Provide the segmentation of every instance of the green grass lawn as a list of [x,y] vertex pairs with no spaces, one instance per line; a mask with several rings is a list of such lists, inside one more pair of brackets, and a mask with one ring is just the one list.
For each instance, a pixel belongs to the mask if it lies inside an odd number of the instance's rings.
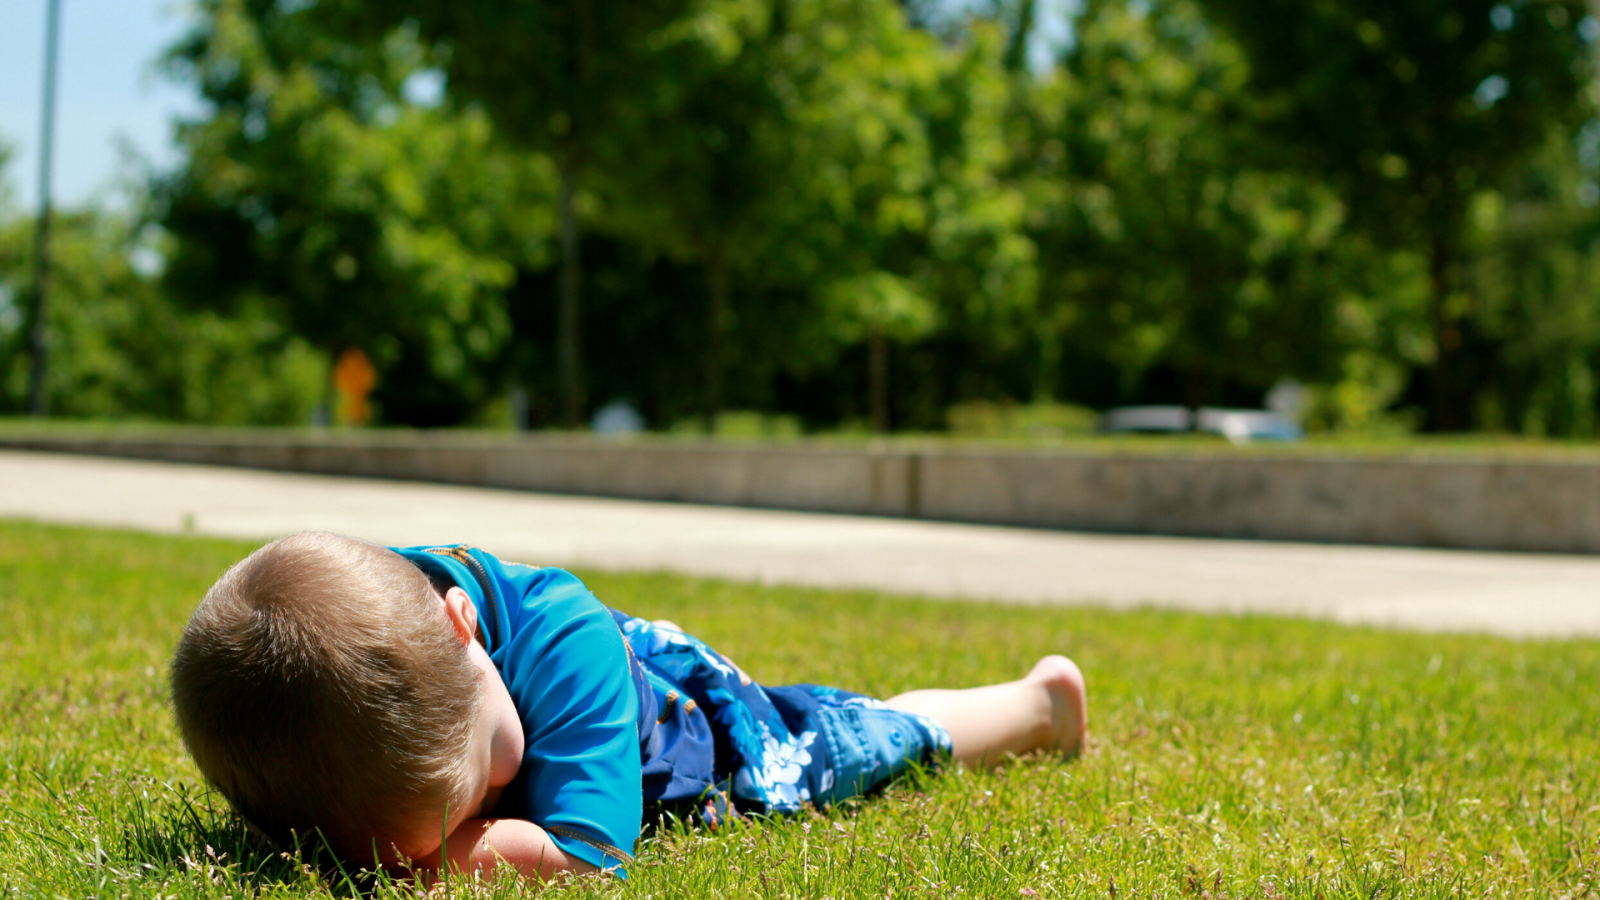
[[[603,600],[635,614],[674,619],[729,653],[760,681],[814,680],[883,695],[918,686],[974,684],[1016,677],[1038,656],[1057,650],[1077,658],[1091,681],[1091,739],[1079,759],[1024,758],[994,773],[955,771],[901,782],[880,796],[799,820],[748,822],[717,833],[666,826],[644,843],[631,885],[589,878],[564,892],[657,897],[1269,898],[1600,897],[1600,644],[1404,634],[1277,619],[956,605],[866,593],[761,588],[672,576],[583,573]],[[0,897],[239,897],[346,893],[336,875],[253,847],[220,800],[205,794],[176,737],[165,702],[165,660],[188,613],[213,578],[251,547],[237,542],[0,523]],[[516,894],[510,881],[454,894]],[[379,896],[404,896],[402,887],[379,885]]]

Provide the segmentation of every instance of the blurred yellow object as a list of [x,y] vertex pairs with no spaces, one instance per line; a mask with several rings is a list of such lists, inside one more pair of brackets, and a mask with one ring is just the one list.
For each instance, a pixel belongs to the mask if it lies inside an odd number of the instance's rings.
[[372,414],[366,400],[377,383],[377,372],[364,352],[359,347],[349,347],[342,353],[333,370],[334,385],[340,397],[341,417],[342,424],[361,426],[367,425]]

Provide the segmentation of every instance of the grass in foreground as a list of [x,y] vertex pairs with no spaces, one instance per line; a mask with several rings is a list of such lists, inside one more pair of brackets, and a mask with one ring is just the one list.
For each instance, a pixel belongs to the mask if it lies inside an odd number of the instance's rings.
[[[995,773],[957,772],[901,782],[881,796],[801,820],[749,822],[715,834],[667,825],[643,845],[631,884],[592,878],[561,888],[562,894],[653,897],[1342,898],[1600,898],[1599,642],[1518,643],[1488,638],[1396,634],[1277,619],[952,605],[863,593],[759,588],[671,576],[583,573],[604,601],[639,615],[672,617],[732,655],[759,680],[813,680],[883,695],[918,686],[975,684],[1015,677],[1046,651],[1067,651],[1091,678],[1091,742],[1078,760],[1024,759]],[[177,739],[165,703],[164,663],[184,619],[210,581],[251,546],[234,542],[0,523],[0,896],[236,897],[348,894],[337,875],[252,845],[218,798],[205,794]],[[524,889],[509,879],[489,886],[452,885],[462,895],[519,895]],[[377,886],[377,896],[408,895],[393,884]]]

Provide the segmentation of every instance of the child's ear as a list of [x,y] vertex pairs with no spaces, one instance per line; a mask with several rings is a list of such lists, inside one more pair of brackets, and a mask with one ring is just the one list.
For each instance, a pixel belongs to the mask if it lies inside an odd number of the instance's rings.
[[464,647],[473,641],[477,632],[477,615],[476,608],[469,596],[462,588],[456,586],[450,588],[442,598],[446,613],[460,641]]

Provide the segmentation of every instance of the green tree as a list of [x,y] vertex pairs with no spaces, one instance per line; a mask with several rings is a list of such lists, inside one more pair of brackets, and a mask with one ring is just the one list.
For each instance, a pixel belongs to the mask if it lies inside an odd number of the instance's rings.
[[[303,423],[321,397],[325,365],[313,347],[285,332],[279,324],[257,318],[225,319],[209,312],[185,313],[175,308],[159,290],[155,275],[135,264],[136,259],[152,260],[158,255],[147,230],[127,216],[92,210],[66,210],[58,214],[53,229],[54,290],[48,318],[53,340],[52,363],[46,388],[50,410],[57,416],[105,419],[153,419],[221,424],[285,425]],[[33,291],[34,220],[12,207],[8,180],[0,177],[0,412],[13,413],[27,409],[31,346],[22,299]],[[0,146],[0,175],[5,172],[4,146]]]
[[1329,179],[1341,191],[1353,220],[1381,245],[1414,248],[1428,258],[1433,344],[1430,426],[1449,432],[1469,426],[1472,405],[1463,375],[1465,323],[1473,314],[1460,287],[1461,266],[1475,192],[1500,185],[1538,148],[1552,128],[1571,128],[1582,116],[1590,50],[1578,27],[1585,11],[1577,0],[1356,0],[1205,0],[1205,7],[1236,36],[1250,56],[1252,92],[1271,113],[1272,131],[1298,164]]
[[916,284],[911,264],[925,245],[930,222],[929,195],[935,176],[926,118],[938,84],[942,60],[934,37],[910,28],[895,3],[867,2],[814,5],[791,67],[795,83],[804,86],[805,103],[797,110],[795,139],[801,142],[802,168],[790,206],[795,240],[820,262],[812,277],[818,308],[815,331],[806,337],[825,349],[864,343],[866,352],[866,405],[873,430],[887,431],[891,424],[889,369],[890,343],[919,338],[936,324],[936,313],[923,285]]
[[[938,330],[946,303],[956,315],[981,308],[997,294],[1016,294],[1017,279],[994,263],[1031,262],[1031,246],[1016,234],[1021,199],[997,178],[1008,159],[998,127],[1007,96],[995,29],[980,28],[976,38],[949,45],[911,26],[899,6],[887,0],[824,0],[810,3],[749,1],[718,5],[715,26],[702,19],[661,42],[662,57],[673,61],[672,100],[636,128],[651,135],[650,149],[608,178],[627,199],[608,228],[704,271],[707,300],[703,415],[708,423],[721,404],[725,346],[780,347],[796,369],[827,364],[848,346],[864,346],[867,406],[875,428],[889,428],[889,348],[914,344]],[[796,333],[782,317],[739,315],[731,301],[736,290],[755,299],[794,289],[811,295],[810,326]]]
[[675,73],[667,98],[654,105],[634,107],[628,133],[649,134],[649,148],[604,176],[626,199],[602,227],[703,272],[705,308],[701,345],[703,380],[699,407],[708,433],[724,403],[724,375],[729,358],[728,335],[739,314],[733,304],[740,280],[752,286],[773,278],[755,271],[769,251],[785,193],[794,189],[800,162],[793,139],[795,92],[781,90],[790,77],[783,42],[795,34],[790,0],[747,0],[712,6],[690,21],[665,30],[656,50]]
[[333,31],[373,43],[396,28],[415,22],[424,38],[435,45],[448,77],[449,91],[459,99],[483,104],[501,132],[522,147],[551,154],[559,172],[560,274],[557,355],[567,425],[576,427],[582,420],[585,401],[581,338],[578,194],[587,179],[612,167],[627,165],[651,136],[625,132],[626,124],[639,118],[638,106],[654,103],[671,77],[660,65],[659,41],[671,40],[673,30],[719,25],[718,2],[696,9],[689,0],[555,0],[537,3],[502,0],[395,0],[381,4],[332,0],[314,6],[308,13]]
[[[150,259],[152,249],[143,229],[125,217],[91,210],[66,211],[59,213],[52,230],[53,294],[48,323],[52,334],[52,364],[45,388],[53,416],[101,419],[150,419],[236,425],[295,425],[304,423],[322,396],[326,362],[308,343],[285,332],[281,324],[256,316],[222,318],[211,311],[187,312],[175,308],[159,290],[156,277],[135,265],[136,258]],[[32,288],[33,219],[8,216],[0,220],[0,410],[15,412],[27,408],[29,360],[24,317],[15,301]]]
[[1315,381],[1335,377],[1342,351],[1335,319],[1340,294],[1333,253],[1345,212],[1330,190],[1298,174],[1270,167],[1255,153],[1258,137],[1256,112],[1243,93],[1250,68],[1238,46],[1216,31],[1191,2],[1167,0],[1136,4],[1117,0],[1091,0],[1077,24],[1077,38],[1062,79],[1040,94],[1042,120],[1052,123],[1038,159],[1057,179],[1040,189],[1048,217],[1038,234],[1048,264],[1043,289],[1048,306],[1078,352],[1103,353],[1121,376],[1120,393],[1127,397],[1154,368],[1177,374],[1181,400],[1191,406],[1224,402],[1228,385],[1263,391],[1282,375]]
[[[1537,435],[1593,437],[1600,398],[1600,308],[1594,301],[1600,294],[1600,189],[1595,188],[1596,158],[1586,170],[1574,141],[1566,133],[1551,133],[1535,158],[1500,190],[1479,194],[1471,214],[1462,291],[1475,314],[1468,336],[1476,371],[1469,371],[1478,401],[1474,410],[1479,427],[1515,430]],[[1600,126],[1590,125],[1584,136],[1590,157],[1600,156]]]
[[[819,69],[820,91],[801,133],[807,137],[813,200],[796,205],[807,218],[798,232],[811,252],[829,263],[816,279],[821,305],[818,321],[833,343],[864,347],[868,415],[875,429],[886,431],[894,420],[891,398],[929,397],[945,393],[944,385],[916,383],[893,389],[890,379],[895,349],[938,344],[963,347],[994,346],[1006,354],[1007,330],[1032,309],[1034,244],[1022,232],[1025,196],[1006,173],[1012,161],[1004,130],[1011,97],[999,29],[981,21],[951,43],[908,25],[900,10],[890,3],[860,3],[857,21],[829,9],[819,24],[818,44],[844,46]],[[952,377],[946,366],[935,364],[899,369],[921,381]],[[860,43],[846,46],[828,33],[843,23]]]
[[451,107],[425,108],[403,102],[403,84],[427,62],[412,34],[395,31],[373,46],[346,44],[312,27],[302,13],[257,0],[205,0],[192,33],[169,54],[174,76],[196,85],[210,115],[179,128],[187,162],[156,189],[156,216],[175,241],[163,284],[186,307],[275,320],[331,357],[349,346],[362,346],[384,374],[378,396],[388,422],[449,425],[463,420],[504,386],[494,369],[511,332],[503,295],[519,264],[539,264],[551,226],[547,214],[553,178],[547,159],[503,149],[484,115]]
[[1047,341],[1030,351],[1029,344],[1039,336],[1039,252],[1027,224],[1033,208],[1030,188],[1040,174],[1029,152],[1036,132],[1031,99],[1039,85],[1023,60],[1032,17],[1032,4],[1021,2],[1009,17],[971,22],[964,41],[945,54],[939,82],[926,114],[934,179],[928,192],[930,226],[926,246],[910,268],[939,311],[940,327],[930,338],[939,345],[960,349],[967,359],[951,367],[963,375],[948,384],[944,403],[992,394],[1000,374],[1030,356],[1038,356],[1037,364],[1023,363],[1024,378],[1008,390],[1015,397],[1052,400],[1054,364]]

